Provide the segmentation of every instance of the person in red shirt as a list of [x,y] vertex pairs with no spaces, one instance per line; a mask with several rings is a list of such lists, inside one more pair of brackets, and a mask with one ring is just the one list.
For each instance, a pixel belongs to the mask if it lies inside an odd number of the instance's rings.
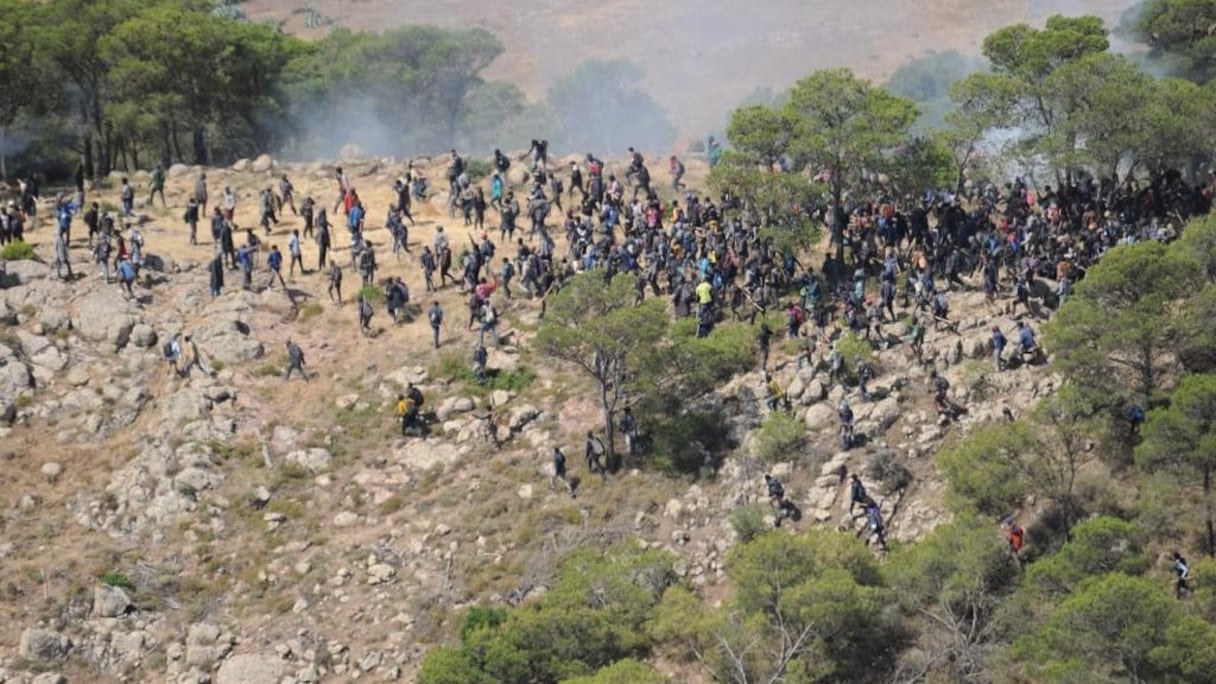
[[1024,531],[1016,522],[1011,515],[1004,520],[1003,526],[1010,549],[1014,556],[1020,560],[1020,552],[1024,544]]

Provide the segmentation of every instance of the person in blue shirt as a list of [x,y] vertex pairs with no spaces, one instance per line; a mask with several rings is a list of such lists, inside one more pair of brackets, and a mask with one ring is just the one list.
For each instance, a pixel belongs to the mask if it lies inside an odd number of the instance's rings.
[[1017,324],[1019,335],[1019,340],[1022,353],[1026,354],[1033,353],[1037,350],[1037,345],[1034,333],[1024,322],[1019,321]]
[[1005,336],[998,326],[992,326],[992,342],[995,367],[998,372],[1003,369],[1003,352],[1007,344],[1007,340]]
[[119,283],[125,288],[128,296],[134,298],[135,296],[132,289],[132,286],[136,278],[136,273],[134,268],[129,260],[124,258],[119,262],[117,270]]
[[267,263],[270,275],[267,287],[272,289],[276,276],[283,288],[286,289],[286,285],[281,273],[281,268],[283,257],[276,244],[272,246],[267,259]]

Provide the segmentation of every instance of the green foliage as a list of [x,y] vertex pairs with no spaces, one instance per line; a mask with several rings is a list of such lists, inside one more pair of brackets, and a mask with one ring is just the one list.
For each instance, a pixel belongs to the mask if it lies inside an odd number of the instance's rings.
[[725,412],[721,410],[706,410],[684,411],[678,404],[678,399],[669,396],[660,398],[654,404],[654,410],[650,410],[651,403],[647,403],[642,413],[650,417],[650,434],[652,442],[649,456],[652,466],[660,472],[670,475],[699,475],[705,467],[716,468],[720,461],[721,455],[729,446]]
[[1133,35],[1153,48],[1153,56],[1161,59],[1168,68],[1187,78],[1199,83],[1208,82],[1216,73],[1216,40],[1212,35],[1211,27],[1216,24],[1216,4],[1208,0],[1149,0],[1132,9],[1137,13],[1130,23]]
[[739,373],[746,371],[753,366],[756,351],[755,330],[750,326],[740,323],[724,323],[715,327],[709,336],[701,338],[696,337],[697,323],[692,317],[674,321],[669,332],[671,347],[668,361],[679,376],[682,389],[691,394],[698,394],[709,390]]
[[660,342],[666,333],[667,317],[661,300],[652,298],[635,307],[632,283],[626,278],[616,278],[607,284],[599,273],[587,272],[574,277],[548,304],[546,315],[536,339],[536,347],[541,354],[572,365],[596,383],[604,422],[605,439],[609,454],[614,453],[613,414],[630,392],[639,389],[644,379],[654,382],[661,380]]
[[783,411],[776,411],[769,414],[755,437],[754,449],[756,456],[767,462],[790,461],[798,458],[800,449],[807,443],[806,425],[793,414]]
[[[859,681],[882,669],[902,635],[884,610],[889,597],[872,554],[852,535],[812,528],[804,537],[773,533],[758,536],[748,543],[736,546],[727,557],[727,571],[737,591],[731,605],[708,624],[691,623],[689,628],[699,632],[704,662],[716,678],[727,678],[727,672],[746,671],[747,681],[777,679],[783,671],[796,681]],[[871,649],[866,644],[884,643],[889,649]]]
[[1138,533],[1133,523],[1108,517],[1099,517],[1081,523],[1073,530],[1072,539],[1050,558],[1030,567],[1028,578],[1031,587],[1050,596],[1066,595],[1076,589],[1081,582],[1090,577],[1111,572],[1120,572],[1126,574],[1142,574],[1147,568],[1147,562],[1137,542]]
[[[649,640],[643,627],[653,608],[672,581],[671,557],[661,552],[640,550],[628,544],[605,552],[590,550],[576,551],[561,562],[555,586],[538,600],[506,614],[501,611],[477,609],[466,616],[460,647],[442,647],[431,652],[424,661],[418,679],[424,684],[496,682],[502,684],[554,683],[595,674],[613,663],[642,654]],[[617,669],[602,673],[606,678],[636,669],[623,664]]]
[[131,590],[135,589],[134,583],[124,574],[118,571],[111,571],[106,573],[100,578],[100,582],[105,585],[122,589]]
[[874,356],[874,347],[869,341],[853,332],[849,332],[842,336],[836,343],[836,348],[840,353],[847,372],[854,373],[860,362],[865,361],[873,364]]
[[772,513],[772,507],[757,503],[739,507],[732,511],[730,515],[730,523],[738,538],[739,543],[747,543],[772,529],[770,524],[764,518]]
[[36,260],[36,255],[31,245],[23,241],[14,241],[6,244],[0,251],[0,260],[8,261],[31,260]]
[[819,70],[798,82],[791,91],[787,109],[797,118],[796,135],[790,145],[791,152],[815,171],[832,170],[829,184],[833,199],[839,201],[846,186],[858,186],[863,169],[884,169],[887,152],[905,140],[918,111],[914,104],[858,78],[848,69]]
[[972,517],[964,517],[939,527],[915,544],[899,546],[893,550],[886,566],[888,580],[905,613],[910,616],[926,614],[931,618],[921,624],[923,643],[943,644],[947,657],[941,659],[954,681],[965,681],[986,670],[998,637],[995,627],[1003,601],[1016,588],[1019,572],[1009,555],[1007,547],[991,523]]
[[966,440],[952,447],[941,450],[937,458],[938,466],[947,483],[950,504],[957,510],[971,510],[990,518],[998,518],[1018,508],[1030,489],[1024,470],[1017,460],[1019,456],[1036,447],[1034,433],[1027,423],[1020,422],[1006,425],[995,424],[978,429]]
[[1206,532],[1205,546],[1210,554],[1216,553],[1216,515],[1213,511],[1213,475],[1216,470],[1216,374],[1187,375],[1171,395],[1169,407],[1155,410],[1150,413],[1142,431],[1144,440],[1136,450],[1137,463],[1148,471],[1166,471],[1175,476],[1181,485],[1201,483],[1203,514]]
[[666,677],[649,666],[631,658],[627,658],[616,662],[598,671],[593,675],[564,680],[561,684],[665,684],[669,681]]
[[1146,242],[1116,247],[1105,254],[1100,262],[1089,270],[1068,300],[1043,330],[1045,344],[1053,353],[1053,365],[1084,392],[1098,406],[1111,406],[1126,398],[1129,386],[1140,406],[1150,406],[1158,398],[1168,376],[1167,370],[1172,360],[1169,353],[1180,339],[1180,329],[1172,316],[1173,302],[1183,295],[1194,281],[1196,270],[1194,262],[1160,243]]
[[368,285],[360,288],[357,295],[362,297],[374,306],[384,301],[385,297],[384,291],[380,287],[373,285]]
[[521,364],[511,368],[503,369],[489,368],[486,372],[486,381],[484,385],[479,385],[473,370],[471,356],[456,354],[449,354],[442,357],[433,372],[437,376],[462,383],[466,391],[482,396],[496,390],[505,390],[519,394],[529,388],[536,379],[537,375],[530,367]]
[[1014,646],[1014,654],[1027,668],[1032,678],[1043,677],[1062,668],[1089,673],[1091,680],[1159,681],[1163,673],[1156,671],[1150,657],[1155,649],[1167,645],[1167,632],[1161,627],[1176,623],[1179,608],[1161,583],[1150,579],[1111,573],[1087,580],[1081,588],[1056,606],[1043,628],[1019,639]]

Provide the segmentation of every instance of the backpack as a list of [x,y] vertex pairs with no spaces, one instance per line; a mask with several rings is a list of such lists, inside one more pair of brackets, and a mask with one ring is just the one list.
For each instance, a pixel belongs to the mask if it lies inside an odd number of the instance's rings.
[[172,340],[164,343],[162,347],[162,352],[165,358],[170,360],[174,358],[175,354],[174,353]]
[[408,396],[414,403],[419,409],[423,404],[424,400],[422,393],[416,387],[409,389]]
[[768,491],[770,497],[784,497],[784,490],[783,485],[778,481],[774,479],[768,481]]

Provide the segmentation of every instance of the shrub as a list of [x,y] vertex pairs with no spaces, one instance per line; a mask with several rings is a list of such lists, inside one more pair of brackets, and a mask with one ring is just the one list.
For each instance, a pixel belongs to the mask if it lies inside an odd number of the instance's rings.
[[385,297],[383,290],[376,286],[370,285],[361,288],[357,294],[360,295],[371,304],[374,305],[384,301]]
[[471,183],[477,183],[483,179],[488,178],[493,171],[493,167],[491,163],[485,160],[479,159],[468,159],[466,163],[465,171],[468,176]]
[[654,416],[653,425],[644,426],[651,439],[650,451],[653,455],[652,461],[656,469],[669,475],[684,474],[697,474],[704,465],[717,469],[722,451],[728,446],[729,434],[724,415],[719,411],[689,412],[672,415],[643,406],[641,415]]
[[488,368],[486,372],[486,383],[479,386],[473,372],[471,356],[467,360],[460,354],[448,354],[441,358],[432,375],[436,377],[449,379],[462,383],[470,393],[484,395],[495,390],[505,390],[517,393],[525,391],[536,379],[536,373],[522,364],[510,369]]
[[100,579],[101,583],[108,586],[129,590],[133,590],[135,587],[133,582],[123,573],[116,571],[111,571],[104,574]]
[[734,510],[730,515],[730,524],[738,536],[739,543],[746,543],[750,541],[769,530],[769,524],[764,520],[771,510],[763,504],[752,504]]
[[323,313],[324,309],[318,302],[309,302],[299,308],[297,317],[300,322],[305,322],[317,317]]
[[791,460],[796,457],[796,453],[807,441],[804,423],[791,414],[783,411],[777,411],[770,414],[765,420],[763,425],[757,433],[754,444],[756,456],[768,462]]
[[6,244],[0,252],[0,259],[7,261],[36,260],[36,256],[31,245],[23,241],[16,241]]
[[847,372],[853,374],[859,363],[864,360],[873,365],[874,349],[871,343],[862,337],[850,332],[839,339],[836,344],[836,348],[840,353]]

